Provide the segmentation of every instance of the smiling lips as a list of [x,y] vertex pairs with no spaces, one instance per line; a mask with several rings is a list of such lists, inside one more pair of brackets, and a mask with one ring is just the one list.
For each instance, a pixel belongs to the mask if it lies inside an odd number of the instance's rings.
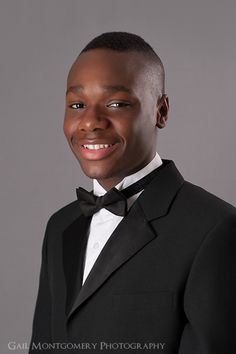
[[118,144],[116,143],[112,144],[88,144],[80,145],[80,149],[82,157],[89,160],[98,160],[108,156],[112,152],[116,149]]
[[96,145],[89,144],[85,144],[81,146],[87,148],[85,149],[93,150],[97,150],[110,147],[111,146],[115,144],[94,144]]

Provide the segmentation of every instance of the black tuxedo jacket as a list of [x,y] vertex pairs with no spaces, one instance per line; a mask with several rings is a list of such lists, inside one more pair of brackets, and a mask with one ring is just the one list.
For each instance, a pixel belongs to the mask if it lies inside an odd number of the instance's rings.
[[[137,353],[150,352],[174,354],[236,354],[236,209],[230,205],[199,187],[185,181],[172,161],[164,160],[163,165],[157,169],[156,175],[133,205],[128,214],[117,227],[102,250],[83,286],[81,288],[84,255],[90,219],[83,216],[76,200],[53,214],[47,224],[42,250],[42,261],[38,294],[33,322],[30,353],[57,353],[58,343],[66,349],[58,352],[73,353],[72,348],[81,348],[75,353],[84,352],[101,353],[102,349],[109,353]],[[44,343],[51,343],[51,348]]]

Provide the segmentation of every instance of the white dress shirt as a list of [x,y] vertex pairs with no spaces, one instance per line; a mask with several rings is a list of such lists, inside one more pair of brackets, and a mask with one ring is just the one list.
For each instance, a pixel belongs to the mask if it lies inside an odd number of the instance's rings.
[[[84,268],[83,281],[83,285],[85,281],[92,268],[102,249],[115,229],[124,217],[122,216],[118,216],[103,208],[93,215],[90,226],[88,239],[86,249]],[[118,190],[122,190],[142,178],[161,165],[162,161],[158,153],[157,152],[152,161],[143,168],[135,173],[125,177],[124,179],[115,186]],[[102,196],[107,192],[94,178],[93,183],[93,193],[97,196]],[[143,190],[127,199],[128,210],[142,192]]]

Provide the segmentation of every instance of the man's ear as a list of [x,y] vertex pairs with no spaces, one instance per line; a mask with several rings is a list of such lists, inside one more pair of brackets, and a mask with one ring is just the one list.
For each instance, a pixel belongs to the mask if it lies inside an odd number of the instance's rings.
[[163,94],[159,100],[158,99],[157,108],[156,123],[157,127],[161,129],[165,127],[168,118],[169,104],[169,99],[166,94]]

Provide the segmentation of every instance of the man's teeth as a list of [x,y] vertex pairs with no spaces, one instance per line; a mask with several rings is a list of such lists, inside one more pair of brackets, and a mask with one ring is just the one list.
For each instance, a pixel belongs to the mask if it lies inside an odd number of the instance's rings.
[[87,144],[85,145],[81,145],[84,147],[91,150],[96,150],[104,148],[107,148],[115,144],[97,144],[93,145]]

